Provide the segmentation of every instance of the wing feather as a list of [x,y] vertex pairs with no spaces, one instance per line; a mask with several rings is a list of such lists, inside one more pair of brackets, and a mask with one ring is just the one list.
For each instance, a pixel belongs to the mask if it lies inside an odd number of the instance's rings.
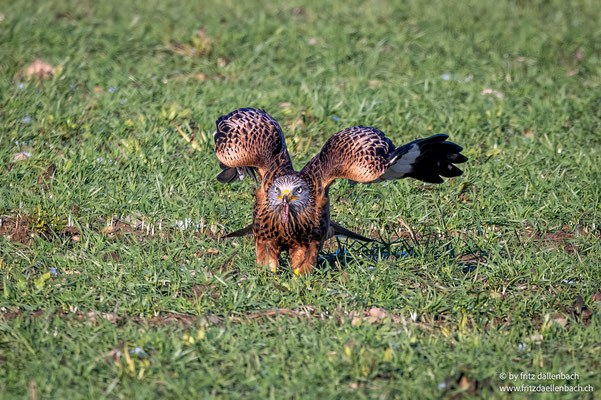
[[215,151],[223,171],[217,177],[218,181],[226,183],[233,182],[237,177],[241,179],[247,174],[254,178],[257,171],[262,181],[268,172],[292,170],[292,164],[286,147],[284,135],[277,121],[264,111],[251,108],[241,108],[221,117],[216,122],[217,131],[214,133]]
[[348,179],[359,182],[372,182],[382,175],[390,164],[388,158],[395,148],[392,142],[380,131],[374,128],[361,126],[347,128],[334,134],[325,144],[319,153],[304,167],[303,172],[315,175],[325,189],[336,179]]
[[462,171],[453,164],[467,161],[466,157],[461,154],[462,148],[454,143],[446,141],[449,136],[442,134],[436,135],[423,139],[416,140],[398,148],[378,129],[370,127],[357,126],[348,128],[334,134],[326,143],[318,154],[304,167],[303,172],[313,175],[326,188],[336,179],[347,179],[358,182],[371,183],[410,177],[431,183],[440,183],[444,181],[441,177],[452,177],[461,175]]

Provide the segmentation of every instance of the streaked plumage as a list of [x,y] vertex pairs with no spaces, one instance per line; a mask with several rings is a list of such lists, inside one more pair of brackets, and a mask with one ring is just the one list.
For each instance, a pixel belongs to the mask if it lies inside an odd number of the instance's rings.
[[344,228],[330,220],[328,187],[337,179],[347,179],[358,182],[371,183],[410,177],[431,183],[441,183],[444,177],[460,176],[463,172],[453,164],[468,161],[461,153],[462,147],[446,140],[449,136],[441,134],[418,140],[397,148],[382,132],[374,128],[359,126],[348,128],[334,134],[325,144],[319,153],[298,173],[294,170],[287,150],[283,133],[277,122],[264,111],[248,108],[241,108],[217,119],[215,135],[215,151],[223,171],[216,178],[221,182],[228,183],[248,175],[254,178],[259,175],[260,183],[255,193],[256,198],[253,214],[252,231],[247,227],[230,235],[254,234],[258,264],[276,270],[281,251],[289,251],[292,266],[297,274],[310,272],[325,241],[334,235],[339,234],[362,240],[370,240]]

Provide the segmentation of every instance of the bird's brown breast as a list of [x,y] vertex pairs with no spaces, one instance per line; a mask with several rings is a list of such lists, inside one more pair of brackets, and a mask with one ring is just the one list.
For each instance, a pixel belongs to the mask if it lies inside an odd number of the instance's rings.
[[323,211],[328,211],[326,217],[329,221],[329,209],[323,206],[323,201],[312,204],[304,209],[291,214],[286,222],[282,224],[282,218],[279,212],[273,209],[268,203],[267,190],[263,187],[259,187],[256,191],[256,199],[253,216],[253,231],[257,240],[264,241],[272,241],[276,242],[278,246],[287,247],[305,243],[311,240],[316,240],[323,241],[327,233],[327,224],[324,225],[324,218]]

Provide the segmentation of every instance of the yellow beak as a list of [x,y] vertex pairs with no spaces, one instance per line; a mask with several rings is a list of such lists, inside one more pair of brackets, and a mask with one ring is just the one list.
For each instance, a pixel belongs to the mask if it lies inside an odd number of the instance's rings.
[[284,202],[284,198],[288,199],[288,202],[298,199],[298,197],[294,196],[290,196],[290,194],[289,190],[284,190],[281,195],[281,196],[276,197]]

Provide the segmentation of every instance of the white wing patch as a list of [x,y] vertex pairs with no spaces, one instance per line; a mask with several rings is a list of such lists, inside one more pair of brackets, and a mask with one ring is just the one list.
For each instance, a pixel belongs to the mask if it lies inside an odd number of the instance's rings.
[[385,172],[378,180],[389,180],[400,179],[404,177],[408,174],[412,172],[414,163],[421,153],[418,145],[414,144],[408,152],[400,156]]

